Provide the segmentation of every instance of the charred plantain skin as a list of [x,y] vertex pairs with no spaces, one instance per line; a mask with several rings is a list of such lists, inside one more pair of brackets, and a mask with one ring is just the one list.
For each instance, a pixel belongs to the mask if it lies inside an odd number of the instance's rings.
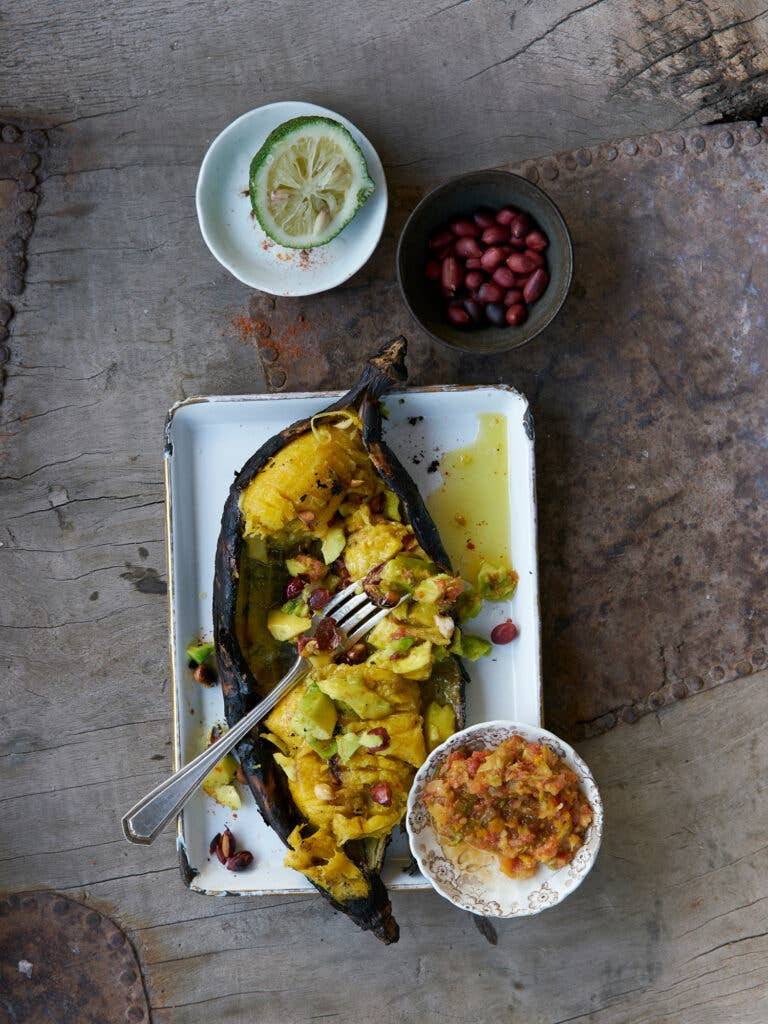
[[[244,556],[243,521],[239,500],[244,490],[269,459],[312,426],[309,417],[292,424],[269,440],[249,458],[233,481],[224,509],[216,555],[213,598],[214,637],[227,721],[232,726],[271,689],[293,661],[294,653],[288,648],[271,652],[267,663],[254,671],[247,661],[238,640],[236,621],[241,560]],[[333,411],[351,407],[358,409],[363,425],[363,441],[378,474],[403,503],[412,528],[422,548],[441,569],[450,572],[450,561],[414,481],[382,438],[382,415],[379,400],[386,391],[408,379],[405,366],[406,340],[400,336],[385,346],[369,361],[353,388],[324,411]],[[273,758],[274,746],[254,732],[237,746],[238,757],[265,822],[277,832],[284,844],[296,825],[304,821],[293,800],[284,774]],[[399,929],[392,915],[388,894],[379,874],[386,842],[381,840],[372,865],[362,857],[358,862],[368,884],[368,895],[339,903],[326,889],[315,886],[335,908],[350,917],[360,928],[371,931],[386,944],[398,941]],[[444,679],[435,686],[454,707],[459,727],[463,726],[465,670],[458,659],[452,659],[443,666]]]

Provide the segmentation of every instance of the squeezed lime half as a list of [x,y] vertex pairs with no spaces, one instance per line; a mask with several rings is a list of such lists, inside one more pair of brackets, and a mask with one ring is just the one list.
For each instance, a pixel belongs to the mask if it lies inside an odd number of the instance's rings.
[[303,116],[286,121],[273,130],[251,162],[249,188],[253,211],[265,233],[280,245],[299,249],[312,248],[326,244],[343,230],[375,190],[363,153],[347,129],[337,121],[323,116]]

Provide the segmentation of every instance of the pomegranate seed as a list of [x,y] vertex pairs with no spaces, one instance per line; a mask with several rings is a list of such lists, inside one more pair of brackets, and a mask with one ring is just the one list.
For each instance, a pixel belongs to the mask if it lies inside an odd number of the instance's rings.
[[510,643],[518,636],[519,632],[518,628],[511,619],[507,619],[505,622],[496,626],[491,633],[491,640],[494,644],[501,645]]
[[387,807],[391,806],[392,800],[392,792],[389,783],[385,782],[378,782],[371,789],[371,797],[373,801],[382,806]]
[[292,577],[287,584],[285,590],[286,599],[291,600],[301,595],[305,585],[304,581],[298,577]]

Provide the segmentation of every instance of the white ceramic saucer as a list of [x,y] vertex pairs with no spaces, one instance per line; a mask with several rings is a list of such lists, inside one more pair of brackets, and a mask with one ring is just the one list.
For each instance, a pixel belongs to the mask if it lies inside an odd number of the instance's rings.
[[[283,101],[256,108],[236,119],[216,137],[204,157],[197,182],[196,203],[199,225],[206,244],[216,259],[240,281],[259,290],[281,296],[311,295],[338,286],[363,266],[375,250],[382,233],[387,210],[387,188],[381,161],[367,138],[347,119],[331,110],[310,103]],[[290,118],[314,114],[326,116],[342,123],[361,147],[375,186],[374,192],[347,227],[328,244],[303,252],[279,246],[269,240],[252,214],[248,187],[250,161],[273,129]]]

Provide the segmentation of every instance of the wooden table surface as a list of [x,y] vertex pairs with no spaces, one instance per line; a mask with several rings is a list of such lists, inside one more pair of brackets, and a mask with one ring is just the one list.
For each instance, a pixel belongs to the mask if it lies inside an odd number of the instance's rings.
[[40,170],[38,219],[27,249],[26,290],[15,298],[0,418],[0,654],[1,734],[0,884],[10,891],[45,888],[67,893],[112,915],[135,944],[156,1022],[395,1022],[500,1020],[514,1024],[764,1024],[768,1017],[766,904],[768,881],[764,780],[768,761],[766,672],[705,692],[579,745],[601,786],[606,807],[605,845],[590,877],[570,900],[532,920],[499,924],[497,946],[488,945],[469,919],[433,894],[395,896],[402,941],[387,950],[312,896],[221,900],[192,895],[180,883],[171,829],[149,850],[130,846],[122,838],[117,817],[171,766],[161,443],[164,411],[184,395],[264,390],[256,350],[231,330],[232,319],[248,308],[249,292],[213,261],[198,234],[193,197],[199,161],[214,135],[235,116],[264,102],[300,97],[340,110],[358,124],[379,148],[391,183],[421,185],[438,176],[645,132],[757,113],[766,91],[768,13],[757,3],[499,2],[288,2],[239,5],[201,3],[40,5],[21,0],[0,15],[0,121],[43,126],[50,142]]

